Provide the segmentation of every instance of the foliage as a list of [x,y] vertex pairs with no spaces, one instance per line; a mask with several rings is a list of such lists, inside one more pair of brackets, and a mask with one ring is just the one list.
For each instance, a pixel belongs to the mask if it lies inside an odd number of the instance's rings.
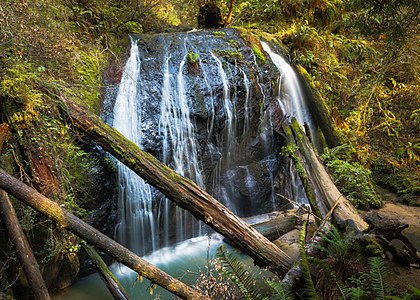
[[359,29],[362,33],[367,35],[371,34],[380,35],[385,35],[388,41],[394,43],[402,43],[408,34],[408,31],[418,24],[418,17],[420,13],[420,9],[417,1],[413,0],[394,1],[390,0],[354,0],[350,2],[351,8],[356,12],[352,15],[355,17],[353,23],[357,25]]
[[354,276],[347,279],[346,284],[337,283],[341,295],[341,299],[347,300],[360,299],[360,300],[367,299],[390,299],[394,298],[392,295],[392,290],[387,287],[384,280],[388,273],[383,261],[380,257],[370,257],[368,260],[369,270],[366,272],[362,272]]
[[224,299],[229,300],[237,298],[237,289],[230,280],[223,275],[219,270],[223,267],[218,263],[217,259],[213,259],[208,262],[206,269],[202,271],[197,280],[195,286],[196,289],[200,290],[202,294],[210,298],[217,299]]
[[228,60],[234,60],[237,62],[243,62],[244,60],[243,56],[240,50],[219,50],[217,49],[213,51],[214,54],[218,56],[223,57]]
[[216,31],[213,33],[215,37],[224,37],[225,36],[225,32],[221,31]]
[[341,146],[336,149],[331,150],[326,149],[324,154],[321,157],[325,162],[332,176],[335,183],[348,200],[352,202],[357,208],[380,207],[382,202],[376,193],[373,187],[370,170],[357,163],[353,163],[337,158],[339,152],[347,147]]
[[270,297],[270,299],[281,300],[289,300],[293,299],[293,298],[290,292],[286,290],[286,289],[283,284],[282,281],[275,281],[267,280],[266,283],[274,290],[274,294]]
[[257,280],[253,272],[246,268],[242,262],[234,255],[232,253],[228,253],[223,247],[219,247],[217,253],[218,260],[221,266],[220,272],[232,281],[239,290],[241,294],[244,299],[253,300],[258,300],[267,299],[267,297],[263,295],[261,288],[256,284]]
[[199,60],[199,54],[194,52],[190,50],[191,51],[188,51],[187,55],[187,59],[188,63],[194,64],[198,62]]

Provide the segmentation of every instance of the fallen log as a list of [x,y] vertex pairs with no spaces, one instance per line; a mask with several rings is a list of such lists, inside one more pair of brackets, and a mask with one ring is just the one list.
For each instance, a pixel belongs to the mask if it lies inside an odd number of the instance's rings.
[[253,224],[251,226],[264,236],[271,241],[273,241],[296,228],[298,222],[301,218],[296,214],[298,210],[293,210],[286,213],[279,213],[275,215],[275,217],[265,221]]
[[0,217],[2,220],[10,239],[14,246],[20,263],[21,264],[29,285],[31,287],[33,294],[33,298],[43,300],[50,299],[50,297],[44,281],[40,272],[38,264],[27,239],[19,223],[16,213],[6,192],[0,189]]
[[287,254],[247,224],[209,194],[203,190],[191,180],[178,174],[150,154],[141,150],[138,146],[126,138],[116,130],[106,124],[97,116],[92,114],[87,110],[68,100],[62,99],[67,107],[66,111],[72,120],[73,126],[78,130],[88,135],[94,141],[135,172],[147,182],[152,185],[180,207],[186,209],[196,218],[203,221],[226,238],[236,247],[248,254],[258,265],[268,267],[280,276],[285,274],[294,263]]
[[4,190],[18,199],[59,224],[59,225],[75,234],[84,240],[97,247],[117,260],[141,275],[147,278],[152,282],[157,284],[183,299],[209,299],[197,291],[152,265],[132,252],[84,222],[63,208],[57,203],[52,201],[17,179],[0,169],[0,189]]
[[283,130],[282,134],[287,137],[287,142],[296,145],[298,150],[293,154],[301,164],[295,168],[303,169],[304,173],[299,175],[307,186],[304,188],[311,190],[310,195],[308,195],[312,208],[315,212],[319,212],[321,220],[327,215],[329,210],[335,205],[337,205],[332,213],[333,218],[337,223],[342,225],[346,224],[350,225],[356,230],[361,232],[367,230],[369,226],[360,216],[352,204],[340,192],[334,183],[313,149],[297,120],[293,119],[290,126],[283,124],[282,128]]
[[96,250],[91,246],[83,242],[82,246],[96,267],[98,271],[101,278],[114,298],[114,299],[119,300],[129,300],[128,294],[118,280],[112,273],[108,268],[106,264]]

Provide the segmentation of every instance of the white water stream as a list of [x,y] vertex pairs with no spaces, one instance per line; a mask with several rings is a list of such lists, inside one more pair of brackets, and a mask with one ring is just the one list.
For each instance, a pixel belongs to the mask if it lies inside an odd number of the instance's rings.
[[[243,65],[234,72],[225,72],[226,62],[207,48],[200,53],[200,68],[203,92],[208,94],[204,105],[207,118],[204,122],[204,138],[208,144],[202,146],[198,141],[197,120],[191,116],[198,100],[190,93],[193,82],[201,79],[198,75],[193,78],[187,74],[189,44],[188,35],[184,35],[181,53],[173,51],[169,45],[164,45],[157,76],[159,85],[154,86],[158,96],[151,96],[145,92],[145,79],[152,74],[142,74],[142,65],[147,59],[140,56],[137,42],[132,40],[130,55],[126,64],[113,110],[113,127],[142,148],[145,131],[156,130],[160,147],[162,161],[178,173],[191,179],[204,189],[207,181],[208,188],[231,210],[249,215],[261,208],[255,202],[259,196],[267,203],[265,209],[275,208],[277,188],[275,184],[278,169],[278,149],[274,149],[273,132],[270,108],[272,99],[258,76]],[[204,233],[200,224],[186,211],[176,207],[164,196],[156,200],[156,191],[125,166],[118,162],[119,189],[118,222],[115,235],[118,241],[140,255],[153,251],[146,259],[177,277],[185,278],[205,267],[209,250],[212,254],[220,239],[209,247],[207,237],[196,237]],[[314,127],[310,114],[305,104],[297,77],[293,70],[282,57],[272,51],[267,44],[261,43],[280,73],[279,97],[274,99],[288,117],[296,117],[299,122]],[[101,284],[97,276],[91,276],[64,299],[107,299],[105,288],[96,286]],[[147,114],[145,101],[155,101],[158,113],[155,126],[142,126],[142,121]],[[133,286],[135,273],[114,264],[113,269],[125,286]],[[292,177],[285,181],[291,183],[289,198],[304,198],[298,178]],[[210,165],[211,174],[204,174],[200,151],[214,154],[215,162]],[[129,290],[137,299],[144,299],[147,283]],[[170,295],[160,290],[165,299],[171,299]],[[262,192],[260,184],[269,181]],[[258,157],[258,161],[252,161],[253,156]],[[177,242],[177,247],[167,247]],[[240,121],[238,111],[243,112]],[[260,94],[261,99],[256,99],[256,94]],[[266,176],[266,180],[261,180],[261,176]],[[146,58],[150,61],[158,58]],[[258,69],[256,62],[253,68]]]
[[[119,184],[118,211],[118,218],[119,222],[116,228],[116,237],[119,242],[138,254],[142,254],[147,244],[151,250],[156,250],[156,242],[154,238],[149,238],[155,236],[157,227],[152,209],[152,199],[151,188],[142,179],[120,162],[117,162]],[[137,42],[132,40],[131,52],[125,67],[114,108],[114,112],[113,127],[123,134],[126,137],[142,148],[142,136],[138,129],[140,128],[141,110],[138,106],[137,98],[140,78],[140,60]]]

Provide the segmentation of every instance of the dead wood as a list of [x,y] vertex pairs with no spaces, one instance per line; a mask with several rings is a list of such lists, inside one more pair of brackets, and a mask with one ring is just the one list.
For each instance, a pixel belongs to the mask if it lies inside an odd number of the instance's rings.
[[62,99],[68,107],[66,111],[71,118],[73,126],[79,131],[88,135],[92,141],[97,143],[141,177],[160,191],[170,200],[180,207],[186,209],[196,218],[203,221],[229,240],[231,244],[247,253],[259,266],[267,266],[279,275],[284,275],[289,269],[293,262],[283,251],[234,214],[227,208],[189,179],[178,174],[150,154],[141,150],[140,148],[117,131],[106,124],[97,116],[92,114],[87,110],[68,100]]
[[27,239],[19,223],[16,213],[6,192],[0,189],[0,216],[2,220],[10,239],[14,246],[20,263],[21,264],[29,285],[32,290],[34,299],[38,299],[42,300],[46,299],[50,299],[50,297],[44,281],[40,272],[38,264]]
[[8,174],[4,170],[0,169],[0,188],[36,210],[56,222],[62,227],[70,231],[91,244],[94,245],[117,260],[138,273],[183,299],[209,299],[195,290],[152,265],[132,252],[84,222],[63,208],[57,203],[50,200],[32,188]]

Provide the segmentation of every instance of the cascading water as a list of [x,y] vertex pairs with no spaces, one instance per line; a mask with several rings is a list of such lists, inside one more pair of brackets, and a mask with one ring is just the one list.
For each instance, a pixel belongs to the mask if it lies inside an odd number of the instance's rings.
[[[156,225],[155,218],[152,211],[152,195],[150,186],[146,184],[143,180],[132,171],[119,162],[117,163],[119,184],[119,193],[118,212],[119,222],[116,229],[117,240],[121,243],[137,253],[143,253],[143,250],[149,248],[153,250],[157,249],[154,237],[156,233]],[[141,111],[138,107],[138,103],[137,99],[140,76],[140,61],[138,48],[136,40],[132,40],[131,52],[122,77],[114,107],[114,112],[113,127],[139,146],[142,147],[142,139],[141,132],[138,131]]]
[[[159,51],[155,51],[150,42],[133,40],[131,51],[120,86],[114,109],[114,127],[140,146],[153,153],[178,173],[191,179],[214,195],[238,215],[247,216],[268,211],[276,208],[276,177],[280,167],[276,152],[278,147],[271,124],[273,105],[281,106],[285,115],[297,117],[300,122],[312,123],[309,113],[305,108],[296,76],[290,66],[264,43],[264,48],[281,74],[281,81],[279,85],[280,95],[273,103],[271,87],[263,77],[252,51],[243,45],[242,53],[255,63],[248,65],[220,54],[232,51],[225,41],[212,39],[207,46],[203,42],[203,33],[184,33],[177,36],[162,35],[153,42],[160,46]],[[201,225],[185,210],[179,209],[123,166],[119,164],[120,184],[119,224],[116,231],[118,240],[138,252],[149,251],[202,234]],[[191,72],[191,62],[187,57],[197,51],[199,72]],[[138,43],[146,47],[139,52]],[[249,77],[258,79],[253,84]],[[299,194],[285,191],[286,195]],[[227,46],[229,50],[218,50]],[[287,181],[295,183],[295,179]]]
[[[286,61],[283,57],[273,52],[266,42],[261,42],[263,48],[269,55],[272,61],[278,69],[281,74],[280,81],[278,85],[279,91],[279,96],[278,100],[284,111],[287,116],[296,118],[300,125],[306,124],[310,129],[311,133],[316,133],[316,127],[313,118],[310,113],[303,94],[302,87],[294,70]],[[318,147],[317,139],[314,139],[315,147]]]
[[[268,54],[280,73],[280,77],[278,83],[277,99],[278,104],[282,111],[285,118],[289,121],[294,117],[302,125],[306,125],[304,129],[309,128],[310,130],[309,134],[316,132],[315,124],[307,106],[302,91],[302,87],[294,70],[286,61],[283,57],[273,52],[266,42],[261,42],[262,47]],[[302,183],[299,177],[294,170],[293,166],[289,160],[285,169],[289,171],[288,185],[292,188],[285,192],[288,199],[293,199],[299,203],[308,203],[307,199],[302,187]],[[311,137],[316,148],[318,145],[318,141],[316,137]]]
[[[176,172],[193,180],[201,187],[204,188],[204,183],[200,166],[198,159],[198,154],[193,124],[190,119],[189,102],[185,91],[186,85],[183,73],[188,54],[186,46],[187,38],[185,36],[183,56],[180,62],[175,83],[173,76],[169,71],[169,62],[172,56],[168,52],[164,64],[161,109],[159,124],[159,131],[163,136],[162,142],[163,154],[163,162],[171,166]],[[201,226],[183,209],[175,207],[176,241],[182,241],[188,238],[201,234]],[[164,210],[163,219],[164,245],[167,246],[168,240],[167,234],[169,231],[169,221],[173,212],[168,199],[164,199]]]
[[[275,71],[269,61],[262,65],[257,63],[254,53],[244,42],[235,30],[225,29],[225,37],[215,37],[212,30],[187,33],[144,35],[132,40],[131,51],[125,67],[113,109],[113,126],[138,145],[158,158],[179,173],[192,179],[241,217],[257,215],[277,209],[284,205],[278,193],[298,202],[305,201],[303,188],[289,161],[278,156],[280,148],[284,143],[274,129],[281,122],[296,117],[301,124],[314,125],[303,98],[299,83],[293,69],[264,43],[262,45],[274,64]],[[174,276],[183,276],[189,272],[178,273],[181,266],[189,269],[206,264],[207,249],[213,249],[205,237],[190,239],[173,248],[165,246],[205,233],[189,213],[174,207],[171,202],[123,165],[118,164],[119,184],[118,223],[116,234],[118,241],[140,254],[155,251],[147,258]],[[127,287],[132,287],[134,275],[126,270],[117,268],[117,275]],[[132,293],[133,299],[145,299],[138,285]],[[187,58],[192,52],[199,57],[193,61]],[[78,294],[76,299],[90,299]],[[279,78],[277,86],[271,85]],[[241,56],[229,55],[240,52]]]

